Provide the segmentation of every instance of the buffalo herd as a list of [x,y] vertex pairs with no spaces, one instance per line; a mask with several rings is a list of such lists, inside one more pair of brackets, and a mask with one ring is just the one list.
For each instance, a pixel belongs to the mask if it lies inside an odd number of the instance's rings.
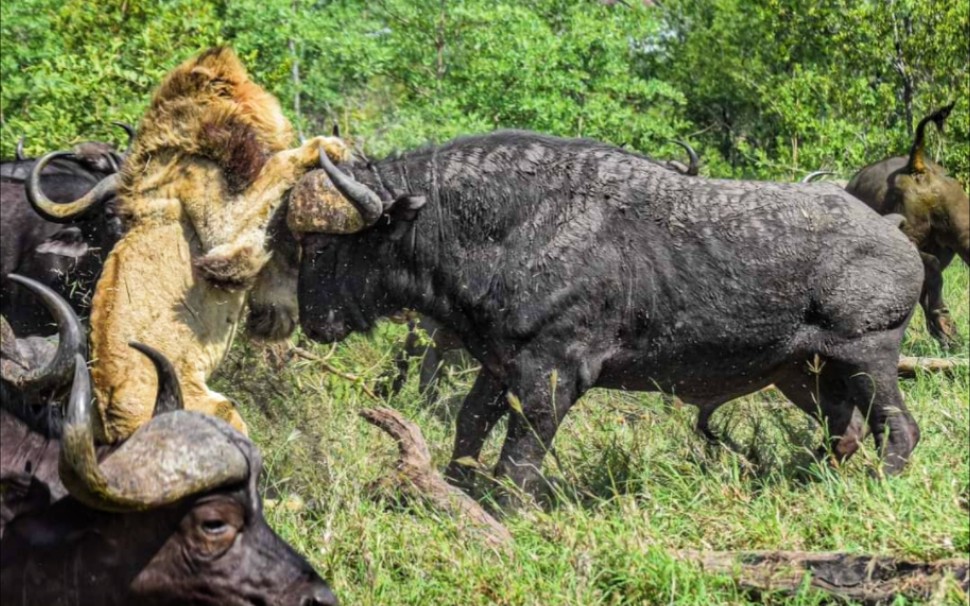
[[[590,388],[664,392],[699,407],[698,431],[715,440],[707,419],[720,404],[771,385],[827,429],[819,454],[845,460],[871,432],[887,474],[902,471],[920,439],[919,426],[904,404],[896,376],[901,340],[916,305],[923,307],[931,335],[948,347],[959,337],[942,299],[942,271],[955,255],[970,263],[970,205],[965,188],[924,155],[926,126],[942,128],[952,104],[921,120],[909,155],[886,159],[861,169],[846,185],[725,180],[698,177],[698,156],[684,143],[691,162],[661,161],[605,143],[510,130],[455,139],[378,159],[367,158],[336,137],[319,137],[294,146],[292,129],[273,97],[250,80],[232,51],[220,47],[183,63],[164,80],[127,151],[92,142],[34,160],[18,157],[2,164],[2,408],[0,412],[0,569],[3,604],[336,604],[333,594],[309,564],[269,528],[260,510],[260,456],[231,400],[207,388],[206,381],[221,362],[241,322],[256,337],[281,340],[299,326],[309,339],[329,344],[372,329],[381,318],[410,318],[409,350],[425,358],[421,389],[432,387],[442,352],[463,347],[482,367],[458,414],[449,480],[468,489],[470,468],[495,424],[508,415],[508,430],[494,474],[518,487],[499,498],[509,505],[543,491],[542,463],[567,412]],[[419,324],[434,336],[430,350],[417,349]]]

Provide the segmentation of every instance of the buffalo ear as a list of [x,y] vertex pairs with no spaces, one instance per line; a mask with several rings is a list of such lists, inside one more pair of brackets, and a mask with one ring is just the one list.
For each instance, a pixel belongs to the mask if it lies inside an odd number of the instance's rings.
[[33,473],[29,461],[24,472],[4,471],[0,476],[0,501],[5,512],[10,514],[12,518],[46,509],[52,503],[52,497],[49,485],[38,479]]
[[84,240],[80,229],[72,226],[61,229],[56,232],[35,248],[36,252],[44,254],[52,254],[66,257],[79,258],[85,255],[89,251],[89,246]]
[[389,236],[392,241],[396,241],[402,238],[410,230],[413,221],[417,216],[420,209],[426,204],[427,200],[425,196],[413,195],[405,195],[396,199],[387,211],[389,222],[394,226]]
[[398,221],[411,221],[415,219],[418,211],[426,204],[427,200],[425,196],[406,194],[395,199],[388,210],[388,214],[393,222]]

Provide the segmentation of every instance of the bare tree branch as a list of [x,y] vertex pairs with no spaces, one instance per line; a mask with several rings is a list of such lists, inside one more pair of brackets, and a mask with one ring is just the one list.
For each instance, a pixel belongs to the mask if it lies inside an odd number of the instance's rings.
[[914,599],[927,599],[938,592],[949,575],[965,595],[970,587],[970,562],[966,559],[949,559],[926,563],[900,560],[892,557],[841,553],[820,553],[788,551],[732,552],[705,552],[685,550],[673,554],[679,559],[697,562],[705,572],[730,576],[743,589],[760,595],[770,592],[793,594],[800,591],[806,583],[813,588],[843,599],[860,601],[865,604],[890,603],[899,595]]
[[447,483],[433,466],[428,448],[419,428],[396,411],[388,408],[365,409],[359,413],[366,421],[382,429],[397,441],[399,453],[399,458],[396,464],[397,477],[395,482],[401,488],[413,490],[426,499],[436,508],[462,520],[468,520],[478,528],[492,547],[505,548],[511,544],[512,536],[505,527],[483,509],[476,501],[459,489]]

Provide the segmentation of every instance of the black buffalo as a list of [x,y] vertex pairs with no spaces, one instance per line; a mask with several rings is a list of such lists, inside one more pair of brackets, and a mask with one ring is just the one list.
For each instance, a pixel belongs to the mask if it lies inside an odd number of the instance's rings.
[[3,522],[0,532],[0,599],[4,605],[133,604],[278,604],[298,606],[336,605],[335,597],[310,565],[270,529],[263,518],[258,483],[262,462],[256,446],[225,423],[213,417],[183,410],[179,385],[170,363],[153,348],[132,344],[155,363],[159,385],[154,417],[120,446],[108,453],[94,447],[95,415],[80,323],[66,302],[37,282],[18,280],[39,294],[59,323],[59,347],[43,369],[16,370],[8,362],[23,366],[24,360],[6,357],[20,346],[5,342],[4,381],[16,387],[27,387],[46,375],[72,374],[68,404],[58,435],[43,435],[4,407],[0,411],[0,473]]
[[121,235],[121,222],[115,212],[113,177],[124,159],[109,144],[88,142],[77,145],[72,152],[57,152],[40,159],[21,159],[0,163],[0,281],[0,314],[6,317],[18,334],[52,334],[57,329],[49,324],[43,311],[34,304],[29,293],[6,278],[11,272],[33,278],[53,288],[70,302],[75,310],[84,317],[90,305],[90,297],[107,253]]
[[[398,393],[406,381],[411,357],[420,359],[419,376],[419,390],[430,404],[436,401],[438,396],[438,385],[446,358],[450,352],[463,350],[463,346],[458,336],[429,317],[422,317],[416,314],[408,314],[408,332],[402,352],[397,357],[395,362],[398,372],[390,387],[390,393]],[[675,140],[674,143],[682,147],[688,154],[689,164],[685,165],[679,161],[671,159],[664,162],[665,167],[688,176],[697,176],[699,172],[699,157],[693,148],[685,141]],[[426,339],[421,336],[419,329],[425,333]],[[710,433],[704,428],[705,433]]]
[[901,471],[917,443],[920,430],[901,399],[896,372],[900,341],[917,300],[922,273],[919,255],[891,219],[881,217],[835,186],[711,180],[680,175],[643,156],[594,141],[561,139],[525,132],[508,131],[462,139],[374,162],[356,162],[342,171],[323,159],[328,177],[372,227],[347,235],[306,234],[299,278],[300,323],[309,337],[328,343],[371,328],[379,317],[409,308],[432,317],[454,333],[484,366],[459,415],[450,476],[460,479],[465,468],[456,461],[478,457],[486,436],[502,416],[514,409],[496,472],[531,490],[537,487],[542,461],[566,412],[591,387],[668,392],[702,408],[701,418],[722,403],[774,383],[798,408],[824,419],[835,456],[846,458],[857,448],[862,428],[852,421],[856,408],[866,414],[888,473]]

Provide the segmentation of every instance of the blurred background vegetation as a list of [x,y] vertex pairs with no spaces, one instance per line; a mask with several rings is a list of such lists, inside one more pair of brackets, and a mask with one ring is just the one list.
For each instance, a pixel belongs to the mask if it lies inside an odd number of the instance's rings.
[[302,133],[327,133],[333,120],[376,155],[467,133],[514,127],[567,136],[589,136],[664,158],[682,154],[668,139],[685,138],[701,153],[707,175],[790,180],[824,167],[847,177],[867,163],[908,151],[915,123],[935,107],[957,100],[944,138],[931,138],[930,152],[966,184],[970,176],[970,0],[441,0],[109,0],[5,0],[0,9],[2,20],[2,156],[11,157],[18,137],[26,136],[26,150],[34,155],[84,139],[121,140],[110,120],[137,122],[162,74],[196,52],[216,44],[233,45],[258,81],[279,96]]

